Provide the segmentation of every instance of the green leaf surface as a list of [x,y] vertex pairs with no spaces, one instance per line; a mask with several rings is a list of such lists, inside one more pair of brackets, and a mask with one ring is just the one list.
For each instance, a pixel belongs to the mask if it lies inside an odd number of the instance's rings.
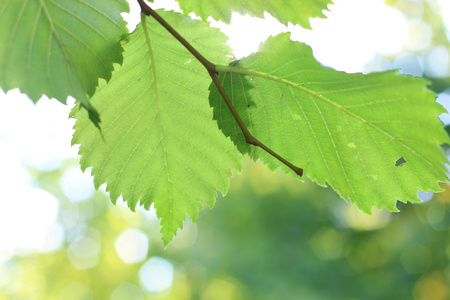
[[[132,210],[139,203],[147,208],[153,203],[161,223],[161,233],[166,244],[171,240],[187,214],[193,221],[198,217],[198,211],[206,204],[212,208],[218,191],[227,192],[232,168],[240,170],[242,156],[229,139],[224,136],[213,119],[213,112],[208,102],[208,87],[211,81],[205,69],[186,49],[152,18],[147,18],[148,36],[140,24],[124,45],[124,62],[122,66],[116,66],[109,84],[103,82],[91,100],[101,113],[102,119],[101,127],[103,135],[90,123],[85,112],[74,110],[77,119],[73,143],[80,144],[81,163],[83,170],[91,166],[96,188],[105,183],[114,203],[121,194]],[[217,29],[209,27],[209,22],[193,20],[180,14],[158,10],[157,12],[202,53],[217,63],[227,63],[226,55],[231,51],[225,44],[227,38]]]
[[5,0],[0,2],[0,26],[2,34],[0,36],[0,86],[5,92],[11,89],[18,88],[36,103],[44,94],[65,103],[68,96],[72,96],[79,101],[87,108],[93,110],[88,101],[88,97],[94,94],[99,78],[110,79],[113,68],[113,63],[122,63],[122,51],[120,43],[121,36],[127,32],[126,25],[119,13],[129,11],[128,3],[124,0],[103,1],[91,0]]
[[267,0],[263,1],[257,0],[249,0],[245,1],[237,0],[177,0],[182,10],[186,15],[193,12],[205,20],[210,16],[215,20],[230,23],[232,12],[237,12],[243,15],[246,14],[263,18],[265,10],[285,25],[289,22],[300,25],[300,26],[310,29],[309,18],[316,17],[325,17],[322,11],[327,9],[327,5],[333,2],[330,0],[286,0],[282,1],[276,0]]
[[[421,79],[397,75],[395,71],[367,75],[359,74],[348,74],[323,67],[314,60],[311,49],[307,45],[291,41],[287,33],[270,38],[260,46],[260,51],[228,66],[217,66],[224,87],[251,133],[272,149],[295,165],[305,169],[305,174],[320,185],[330,184],[343,199],[349,199],[364,211],[370,213],[372,206],[396,212],[396,200],[418,202],[417,190],[441,192],[438,182],[448,181],[443,163],[447,161],[439,145],[450,142],[437,116],[445,110],[435,101],[435,95],[425,88],[427,82]],[[255,159],[260,158],[274,170],[280,166],[279,162],[259,148],[248,146],[215,88],[211,87],[211,103],[215,108],[215,116],[226,135],[230,136],[242,153],[248,152]]]

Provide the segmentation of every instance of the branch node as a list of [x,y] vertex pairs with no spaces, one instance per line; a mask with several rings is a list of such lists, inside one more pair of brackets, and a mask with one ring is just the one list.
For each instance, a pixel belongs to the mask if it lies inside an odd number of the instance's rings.
[[248,136],[245,136],[246,143],[256,146],[259,146],[259,141],[251,135],[246,135]]

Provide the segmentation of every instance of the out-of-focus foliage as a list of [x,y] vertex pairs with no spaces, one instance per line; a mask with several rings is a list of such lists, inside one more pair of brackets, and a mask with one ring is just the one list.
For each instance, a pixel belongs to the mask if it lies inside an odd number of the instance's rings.
[[[215,210],[202,213],[196,225],[187,222],[167,249],[163,248],[159,235],[159,222],[152,213],[130,212],[123,203],[113,206],[102,192],[97,192],[90,200],[83,202],[70,202],[64,195],[58,184],[61,171],[37,174],[40,187],[51,192],[60,200],[59,221],[64,229],[64,243],[56,252],[19,256],[0,264],[0,299],[175,299],[179,300],[198,299],[230,300],[241,299],[402,299],[444,300],[449,298],[450,216],[450,192],[444,192],[431,201],[422,204],[402,205],[399,213],[373,211],[373,216],[367,216],[343,201],[336,201],[336,194],[330,189],[320,188],[308,181],[304,183],[278,172],[274,174],[261,164],[247,161],[243,174],[233,176],[232,189],[226,199],[218,199]],[[138,253],[148,244],[149,251],[139,258]],[[144,235],[144,244],[135,242],[140,239],[139,234]]]
[[391,68],[401,68],[403,72],[418,76],[424,77],[431,81],[431,89],[437,93],[441,93],[450,87],[450,34],[446,28],[445,23],[450,25],[450,21],[444,19],[441,13],[441,7],[440,3],[446,1],[434,0],[425,1],[403,0],[385,0],[385,2],[400,10],[407,18],[409,39],[404,50],[400,54],[383,58],[391,62]]

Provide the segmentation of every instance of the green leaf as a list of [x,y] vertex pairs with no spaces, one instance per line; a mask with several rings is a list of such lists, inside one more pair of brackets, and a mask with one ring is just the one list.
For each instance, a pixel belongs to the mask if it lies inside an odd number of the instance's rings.
[[[443,163],[447,161],[439,145],[450,142],[437,116],[445,110],[435,102],[435,95],[425,88],[427,81],[409,76],[398,76],[395,71],[367,75],[359,74],[348,74],[323,67],[314,60],[311,49],[304,44],[290,41],[289,34],[281,34],[270,38],[260,46],[260,51],[229,66],[217,66],[224,87],[251,133],[273,150],[297,166],[305,168],[305,174],[321,185],[329,184],[345,199],[349,199],[365,212],[370,213],[372,206],[396,212],[396,200],[418,202],[417,190],[442,191],[437,182],[448,181]],[[279,162],[259,148],[248,146],[215,89],[211,87],[211,103],[215,108],[215,116],[226,135],[231,137],[242,152],[249,152],[254,159],[260,158],[273,169],[279,168]]]
[[[187,214],[194,221],[198,216],[198,211],[206,204],[212,208],[218,190],[225,194],[228,188],[231,168],[240,169],[242,156],[236,149],[231,141],[224,136],[213,119],[213,112],[208,103],[208,87],[211,81],[206,70],[186,49],[152,18],[147,18],[148,37],[140,24],[124,45],[124,62],[122,66],[116,66],[109,84],[102,82],[97,93],[90,99],[102,114],[101,133],[89,122],[85,112],[75,110],[76,122],[73,143],[80,144],[81,164],[83,169],[93,166],[94,183],[97,188],[105,182],[113,203],[121,195],[133,211],[138,202],[148,209],[152,202],[161,221],[163,239],[166,244],[171,240]],[[225,44],[227,38],[217,29],[209,27],[209,23],[191,19],[180,14],[158,10],[159,14],[187,39],[199,51],[220,63],[228,63],[225,55],[231,51]]]
[[188,14],[193,12],[205,21],[209,16],[218,21],[220,20],[230,24],[231,12],[237,12],[243,15],[246,14],[262,18],[265,11],[269,13],[285,25],[290,22],[301,26],[310,29],[309,18],[316,17],[325,17],[322,11],[327,9],[327,5],[332,3],[331,0],[286,0],[282,1],[276,0],[267,0],[263,1],[257,0],[249,0],[245,1],[237,0],[177,0],[184,14]]
[[0,27],[2,31],[0,38],[0,86],[5,91],[18,88],[36,103],[44,94],[65,103],[68,96],[72,96],[79,101],[95,115],[95,111],[91,106],[88,99],[95,91],[99,78],[110,79],[113,68],[113,63],[122,63],[122,51],[120,43],[121,36],[127,32],[126,25],[119,13],[129,11],[128,4],[125,0],[106,1],[88,0],[63,0],[59,1],[47,0],[6,0],[0,2]]

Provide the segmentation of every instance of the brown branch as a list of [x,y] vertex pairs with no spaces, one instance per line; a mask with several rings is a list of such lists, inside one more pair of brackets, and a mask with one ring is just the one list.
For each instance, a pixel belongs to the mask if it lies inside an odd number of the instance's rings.
[[143,13],[154,18],[167,30],[196,58],[206,68],[216,87],[221,95],[242,132],[247,143],[261,148],[291,169],[299,176],[303,176],[303,169],[295,166],[285,159],[273,151],[253,136],[249,131],[237,112],[231,101],[226,93],[217,76],[217,72],[215,69],[215,65],[203,56],[186,40],[172,27],[152,9],[142,0],[137,0]]

